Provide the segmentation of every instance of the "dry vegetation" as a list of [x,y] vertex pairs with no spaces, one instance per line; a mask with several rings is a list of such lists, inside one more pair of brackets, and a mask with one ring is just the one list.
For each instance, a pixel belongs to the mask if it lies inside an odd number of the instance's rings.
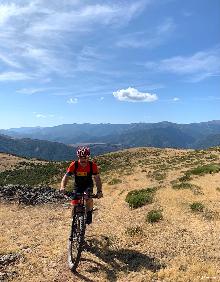
[[10,169],[12,169],[19,165],[21,162],[23,166],[24,163],[28,164],[35,163],[35,164],[48,163],[45,161],[40,161],[40,160],[24,158],[18,157],[17,156],[3,153],[0,153],[0,172]]
[[[79,266],[77,274],[73,275],[68,269],[66,258],[66,249],[70,218],[70,207],[62,205],[46,205],[30,207],[2,203],[0,211],[1,225],[0,254],[19,253],[18,259],[2,269],[2,273],[8,274],[13,281],[54,281],[58,282],[75,281],[135,281],[220,281],[220,204],[220,172],[215,171],[197,175],[186,176],[188,171],[197,167],[207,164],[220,164],[220,148],[214,148],[202,151],[144,148],[127,150],[98,157],[97,161],[101,167],[104,184],[104,198],[95,201],[96,210],[93,224],[87,228],[87,249],[82,255],[82,260]],[[155,187],[156,191],[152,202],[135,209],[130,209],[125,199],[129,191]],[[160,221],[153,223],[148,222],[147,216],[151,210],[161,211],[162,216]],[[204,208],[199,211],[190,209],[193,203],[201,203]],[[188,183],[175,189],[174,184]]]

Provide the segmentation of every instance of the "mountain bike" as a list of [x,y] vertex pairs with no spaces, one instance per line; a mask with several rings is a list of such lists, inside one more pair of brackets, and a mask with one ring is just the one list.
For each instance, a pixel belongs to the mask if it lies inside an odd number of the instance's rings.
[[92,194],[88,191],[84,191],[86,192],[80,193],[65,192],[65,195],[71,198],[71,202],[70,202],[73,207],[72,213],[71,228],[70,234],[68,242],[68,264],[71,271],[75,272],[78,265],[80,261],[81,255],[85,242],[86,218],[87,220],[86,201],[89,198],[97,198],[97,196],[93,194]]

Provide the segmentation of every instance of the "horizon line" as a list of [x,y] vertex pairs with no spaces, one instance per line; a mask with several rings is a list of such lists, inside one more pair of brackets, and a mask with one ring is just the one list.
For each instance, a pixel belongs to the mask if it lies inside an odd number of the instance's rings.
[[0,130],[9,130],[18,129],[37,128],[51,128],[66,125],[87,125],[85,124],[94,125],[120,125],[139,124],[153,124],[166,123],[182,125],[198,124],[205,123],[220,123],[220,119],[218,120],[212,120],[197,122],[182,123],[167,121],[166,120],[157,122],[139,122],[121,123],[112,123],[108,122],[102,123],[103,122],[97,123],[91,123],[87,122],[81,123],[67,123],[50,126],[26,126],[16,127],[4,128],[0,128]]

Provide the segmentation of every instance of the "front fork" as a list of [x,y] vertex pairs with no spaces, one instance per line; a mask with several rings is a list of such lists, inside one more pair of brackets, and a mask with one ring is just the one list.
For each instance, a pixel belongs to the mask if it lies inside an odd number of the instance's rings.
[[77,235],[76,237],[81,237],[80,235],[85,232],[85,228],[86,224],[87,213],[86,210],[87,210],[83,205],[83,210],[81,212],[77,211],[77,206],[74,206],[72,210],[71,228],[71,231],[69,239],[70,240],[72,241],[74,237],[74,230]]

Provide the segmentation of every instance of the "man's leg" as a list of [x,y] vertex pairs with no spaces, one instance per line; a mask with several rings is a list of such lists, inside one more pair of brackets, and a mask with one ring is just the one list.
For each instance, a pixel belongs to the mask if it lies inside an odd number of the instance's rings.
[[85,223],[90,224],[92,223],[92,219],[93,205],[93,199],[91,198],[89,198],[86,203],[87,217],[87,222]]

